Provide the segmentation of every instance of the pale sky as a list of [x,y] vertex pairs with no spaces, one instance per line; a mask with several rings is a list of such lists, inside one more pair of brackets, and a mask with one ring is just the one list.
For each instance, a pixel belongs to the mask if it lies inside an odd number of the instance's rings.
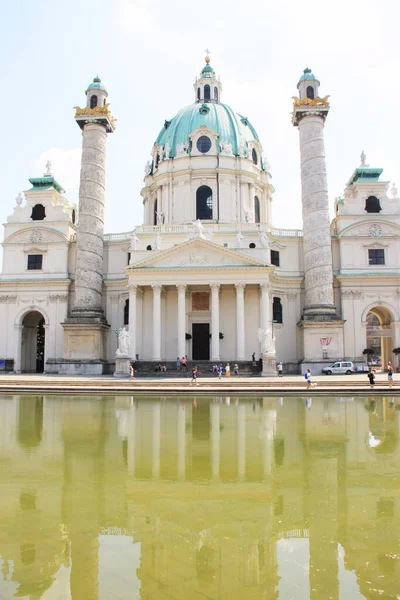
[[400,79],[399,2],[395,0],[339,0],[335,2],[280,0],[204,0],[200,3],[186,0],[99,0],[94,2],[48,0],[12,0],[3,12],[0,28],[2,112],[1,177],[1,213],[2,223],[12,213],[17,193],[30,187],[28,178],[42,175],[48,157],[53,161],[53,173],[63,187],[69,200],[78,202],[81,134],[75,122],[73,106],[85,104],[85,89],[97,73],[108,89],[112,112],[118,120],[116,132],[108,137],[106,232],[128,231],[142,223],[142,199],[139,193],[143,185],[144,168],[155,140],[166,119],[171,119],[180,108],[194,102],[193,82],[204,64],[205,48],[211,49],[211,64],[223,83],[222,101],[248,118],[256,129],[271,167],[274,196],[274,226],[301,229],[301,199],[298,130],[291,125],[291,97],[297,94],[297,82],[305,67],[309,66],[321,81],[320,95],[330,94],[331,108],[325,127],[325,135],[330,203],[341,194],[350,175],[360,162],[360,153],[364,149],[369,165],[384,168],[382,179],[400,184],[399,117]]

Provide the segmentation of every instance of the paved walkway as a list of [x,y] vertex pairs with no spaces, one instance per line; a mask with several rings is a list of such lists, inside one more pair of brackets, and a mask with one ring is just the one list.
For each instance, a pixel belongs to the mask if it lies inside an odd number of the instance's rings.
[[189,373],[187,378],[165,378],[162,374],[130,380],[126,378],[118,378],[110,376],[72,377],[53,375],[23,375],[5,374],[0,376],[0,392],[7,393],[29,393],[48,392],[73,394],[90,393],[155,393],[159,394],[190,393],[230,393],[235,392],[243,394],[265,394],[266,390],[270,393],[289,395],[310,394],[325,395],[342,393],[354,395],[400,395],[400,374],[395,375],[393,388],[389,389],[386,373],[377,373],[375,389],[371,390],[366,373],[347,376],[314,376],[313,381],[318,385],[307,391],[304,376],[296,375],[270,378],[252,377],[222,377],[220,381],[217,376],[202,376],[198,378],[199,386],[192,386],[190,382],[191,377]]

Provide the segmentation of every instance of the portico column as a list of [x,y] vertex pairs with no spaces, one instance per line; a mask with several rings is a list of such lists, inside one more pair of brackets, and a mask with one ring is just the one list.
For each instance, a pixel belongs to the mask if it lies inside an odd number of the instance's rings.
[[214,284],[216,283],[210,285],[211,289],[211,332],[212,336],[211,353],[211,361],[220,361],[219,336],[219,294],[220,284]]
[[236,359],[239,360],[245,360],[245,329],[244,306],[244,294],[245,284],[241,282],[235,284],[236,292]]
[[153,361],[161,361],[161,294],[162,286],[158,284],[152,286],[153,292]]
[[23,325],[15,325],[14,346],[14,373],[21,373],[21,366],[22,344],[22,335]]
[[260,311],[260,327],[264,330],[269,328],[270,322],[270,309],[269,302],[270,304],[269,291],[269,284],[265,282],[260,285],[261,294]]
[[137,285],[129,285],[129,324],[130,346],[130,356],[132,360],[136,360],[136,326],[137,304]]
[[185,348],[185,334],[186,312],[186,285],[184,284],[177,285],[178,295],[178,326],[177,335],[178,339],[177,350],[177,355],[181,358],[186,355]]

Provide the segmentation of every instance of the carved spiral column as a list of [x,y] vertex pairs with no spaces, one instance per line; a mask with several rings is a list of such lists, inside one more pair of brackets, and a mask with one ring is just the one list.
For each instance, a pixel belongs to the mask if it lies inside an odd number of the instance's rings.
[[315,111],[302,115],[297,115],[300,138],[302,201],[302,208],[304,235],[303,239],[305,280],[305,295],[304,318],[312,318],[320,315],[334,316],[336,312],[334,303],[331,240],[328,195],[324,140],[323,133],[326,114],[319,114]]
[[99,123],[92,122],[85,125],[83,129],[82,152],[79,197],[79,221],[77,231],[75,286],[76,291],[75,300],[75,306],[72,312],[73,316],[92,317],[103,317],[102,302],[103,262],[103,243],[104,225],[106,144],[107,134],[105,126]]

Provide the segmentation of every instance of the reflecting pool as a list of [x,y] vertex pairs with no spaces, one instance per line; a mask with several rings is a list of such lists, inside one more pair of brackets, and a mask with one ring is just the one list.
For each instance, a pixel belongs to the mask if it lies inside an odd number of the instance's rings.
[[19,598],[27,600],[207,600],[335,600],[372,599],[395,600],[400,598],[400,400],[395,398],[275,397],[143,397],[0,396],[0,600]]

